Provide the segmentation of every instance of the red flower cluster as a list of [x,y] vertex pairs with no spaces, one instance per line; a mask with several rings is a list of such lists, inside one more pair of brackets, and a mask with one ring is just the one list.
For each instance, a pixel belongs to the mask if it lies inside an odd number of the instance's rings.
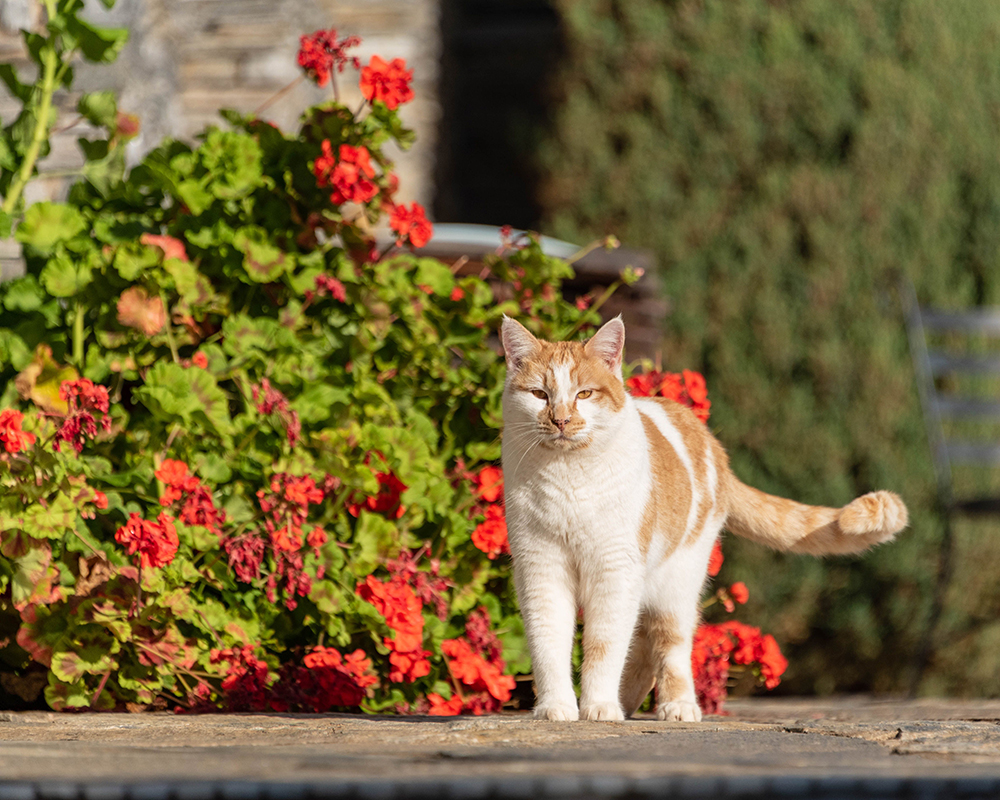
[[707,574],[712,577],[717,576],[724,562],[724,558],[721,547],[721,542],[717,539],[714,544],[709,560]]
[[681,374],[655,371],[635,376],[626,380],[626,385],[633,396],[642,397],[661,396],[690,407],[702,422],[706,422],[709,416],[710,402],[707,398],[707,387],[704,377],[699,373],[685,369]]
[[360,648],[345,656],[335,649],[318,646],[303,659],[305,669],[299,670],[296,681],[305,705],[311,706],[315,713],[327,712],[332,708],[351,708],[359,706],[365,696],[365,689],[377,683],[377,677],[370,672],[372,663]]
[[453,585],[446,579],[439,577],[440,559],[430,559],[430,571],[425,571],[418,568],[419,559],[430,549],[428,544],[416,551],[403,550],[397,558],[388,560],[386,566],[391,576],[399,578],[412,588],[422,604],[433,604],[437,616],[444,621],[448,616],[448,603],[443,593]]
[[241,536],[227,538],[223,542],[223,546],[228,556],[228,563],[240,581],[249,583],[257,579],[260,575],[260,570],[266,548],[266,542],[255,531]]
[[307,299],[311,299],[312,295],[322,297],[328,294],[338,301],[346,303],[347,299],[345,288],[341,281],[331,276],[321,274],[315,278],[315,292],[306,292]]
[[329,139],[321,143],[322,155],[314,160],[313,170],[320,188],[329,186],[333,188],[330,198],[333,205],[340,205],[346,202],[366,203],[378,194],[378,187],[371,179],[375,177],[375,171],[370,160],[370,154],[366,147],[362,146],[356,148],[347,144],[340,144],[338,156],[334,156]]
[[502,469],[492,466],[486,466],[473,478],[476,485],[476,495],[487,502],[492,503],[502,498],[503,490],[503,474]]
[[97,424],[94,413],[102,414],[101,425],[104,431],[110,431],[111,421],[107,415],[109,410],[109,394],[106,388],[95,384],[86,377],[71,381],[64,381],[60,388],[60,398],[68,403],[68,413],[56,435],[55,448],[59,451],[61,442],[67,442],[79,453],[83,450],[83,445],[87,438],[94,438],[97,434]]
[[129,556],[139,552],[141,566],[146,568],[153,567],[162,567],[172,562],[179,545],[179,540],[173,522],[173,518],[165,513],[160,513],[156,522],[145,520],[138,514],[133,512],[126,523],[115,532],[115,540],[125,546]]
[[199,350],[194,354],[190,360],[190,364],[201,369],[207,369],[208,365],[207,355],[204,352]]
[[421,604],[411,588],[398,576],[385,583],[369,574],[364,581],[357,584],[356,593],[364,600],[372,604],[385,619],[387,624],[395,633],[395,638],[386,637],[383,644],[391,650],[389,659],[392,666],[389,677],[392,682],[411,682],[430,673],[430,663],[427,659],[431,652],[422,649],[424,624]]
[[23,413],[13,409],[5,409],[0,412],[0,443],[8,454],[15,454],[36,442],[36,435],[22,431]]
[[[285,606],[291,610],[297,607],[296,596],[307,596],[312,588],[311,578],[305,573],[301,550],[305,542],[316,549],[326,541],[326,533],[316,527],[307,535],[302,531],[309,513],[309,507],[322,501],[324,492],[311,477],[279,473],[274,475],[268,491],[261,489],[256,492],[261,509],[265,515],[265,525],[275,562],[275,572],[268,576],[267,591],[269,599],[275,602],[278,577],[285,580]],[[257,574],[261,561],[256,559],[258,553],[263,557],[263,547],[244,538],[226,546],[231,566],[240,563],[244,574]],[[317,569],[317,576],[323,578],[323,566]]]
[[390,228],[396,232],[398,245],[408,244],[417,248],[425,246],[433,236],[433,225],[427,220],[424,207],[413,201],[408,209],[405,204],[392,205],[390,211]]
[[461,713],[463,706],[463,698],[457,693],[453,694],[449,700],[445,700],[442,696],[436,693],[428,693],[427,698],[429,705],[428,715],[433,716],[455,716]]
[[301,423],[297,412],[291,409],[287,398],[278,390],[272,387],[268,379],[263,378],[260,385],[252,385],[252,395],[259,412],[265,415],[277,414],[285,426],[287,439],[290,447],[295,447],[301,435]]
[[306,72],[308,76],[320,86],[325,86],[335,68],[340,73],[349,63],[356,69],[360,69],[359,58],[346,55],[345,49],[359,45],[362,40],[357,36],[349,36],[338,42],[336,29],[318,30],[312,34],[300,36],[300,49],[298,55],[298,63]]
[[397,58],[388,63],[375,54],[361,73],[360,86],[362,95],[370,102],[382,101],[390,111],[413,99],[414,93],[410,86],[414,72],[407,69],[404,59]]
[[734,621],[728,621],[720,624],[699,626],[695,634],[692,651],[692,663],[696,691],[700,705],[705,713],[720,713],[725,696],[730,662],[740,665],[759,664],[759,674],[767,689],[773,689],[778,685],[788,663],[772,635],[761,635],[761,629]]
[[210,651],[210,663],[228,662],[229,666],[221,687],[225,695],[228,709],[234,711],[257,711],[266,710],[268,706],[268,665],[255,657],[251,646]]
[[477,714],[499,710],[503,702],[510,700],[510,694],[516,684],[513,677],[503,674],[504,664],[502,660],[488,661],[475,651],[465,637],[443,641],[441,650],[448,659],[448,666],[453,678],[476,692],[484,693],[477,697],[466,696],[463,708]]
[[503,553],[509,553],[509,547],[504,509],[499,505],[489,505],[486,510],[485,520],[476,527],[472,534],[472,541],[475,546],[487,555],[491,560]]
[[[374,473],[379,485],[379,491],[375,496],[371,496],[360,499],[356,496],[347,503],[347,510],[353,517],[358,517],[362,509],[382,514],[391,519],[399,519],[405,512],[405,506],[400,504],[401,494],[409,488],[390,471],[379,471]],[[365,463],[370,465],[372,453],[365,457]],[[376,457],[384,464],[384,458],[379,454],[375,453]]]
[[188,474],[188,465],[181,460],[165,459],[155,473],[156,477],[166,485],[165,493],[158,500],[163,507],[170,506],[183,500],[183,504],[180,509],[179,516],[185,524],[202,526],[221,536],[220,526],[226,522],[225,512],[216,507],[211,493],[194,475]]

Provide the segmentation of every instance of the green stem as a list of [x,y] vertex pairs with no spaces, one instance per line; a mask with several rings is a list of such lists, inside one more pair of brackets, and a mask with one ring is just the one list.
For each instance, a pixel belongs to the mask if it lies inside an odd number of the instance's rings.
[[[8,214],[13,213],[25,186],[32,176],[42,145],[48,138],[49,120],[53,95],[55,91],[59,56],[51,44],[41,52],[43,63],[43,74],[38,113],[32,139],[27,149],[19,171],[4,199],[2,210]],[[46,6],[50,20],[54,15],[54,0],[46,0]]]
[[80,299],[76,299],[75,304],[73,327],[73,359],[78,368],[83,369],[84,365],[84,339],[85,335],[84,326],[84,312],[83,305]]
[[161,302],[163,306],[166,318],[166,335],[174,363],[179,363],[180,361],[178,353],[172,332],[172,319],[165,292],[161,289],[160,294]]
[[[598,299],[588,310],[591,312],[597,312],[623,284],[622,280],[617,280],[606,289]],[[582,326],[589,321],[584,317],[566,333],[559,338],[566,339],[578,332]]]

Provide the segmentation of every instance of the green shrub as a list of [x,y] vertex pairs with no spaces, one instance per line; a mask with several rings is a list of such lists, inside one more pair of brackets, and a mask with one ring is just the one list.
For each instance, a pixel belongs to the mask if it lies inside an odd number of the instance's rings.
[[[790,646],[789,692],[906,689],[929,613],[942,519],[934,507],[933,477],[891,270],[909,274],[923,301],[955,306],[999,302],[1000,152],[996,110],[1000,101],[1000,64],[994,43],[1000,29],[1000,8],[982,3],[828,0],[805,3],[639,0],[560,2],[569,56],[560,80],[557,119],[541,157],[549,176],[542,199],[552,233],[570,238],[613,231],[632,245],[655,248],[673,308],[665,350],[666,364],[703,369],[713,400],[713,425],[742,479],[773,493],[833,506],[875,487],[899,490],[911,508],[913,524],[897,542],[859,560],[832,559],[822,562],[773,555],[733,542],[730,564],[742,573],[774,576],[753,589],[752,612]],[[941,640],[930,690],[996,693],[997,650],[978,647],[973,632],[1000,600],[995,583],[976,564],[1000,562],[990,531],[971,529],[960,537],[959,569],[944,628],[958,633]]]

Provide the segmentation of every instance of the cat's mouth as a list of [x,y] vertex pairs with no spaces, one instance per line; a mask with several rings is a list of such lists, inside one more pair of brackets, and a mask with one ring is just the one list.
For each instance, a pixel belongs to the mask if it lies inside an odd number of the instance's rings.
[[548,437],[542,440],[542,445],[553,449],[564,450],[574,450],[586,447],[590,444],[590,437],[585,435],[581,432],[568,432],[554,431],[549,433]]

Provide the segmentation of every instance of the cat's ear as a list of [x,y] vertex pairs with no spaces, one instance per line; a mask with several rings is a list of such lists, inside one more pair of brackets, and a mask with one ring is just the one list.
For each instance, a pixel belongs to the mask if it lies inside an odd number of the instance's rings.
[[536,351],[539,345],[538,340],[522,325],[504,314],[500,335],[505,357],[508,367],[512,372],[518,370],[526,359]]
[[615,375],[621,380],[623,351],[625,339],[625,327],[620,315],[602,326],[598,331],[585,345],[585,352],[589,355],[601,359]]

